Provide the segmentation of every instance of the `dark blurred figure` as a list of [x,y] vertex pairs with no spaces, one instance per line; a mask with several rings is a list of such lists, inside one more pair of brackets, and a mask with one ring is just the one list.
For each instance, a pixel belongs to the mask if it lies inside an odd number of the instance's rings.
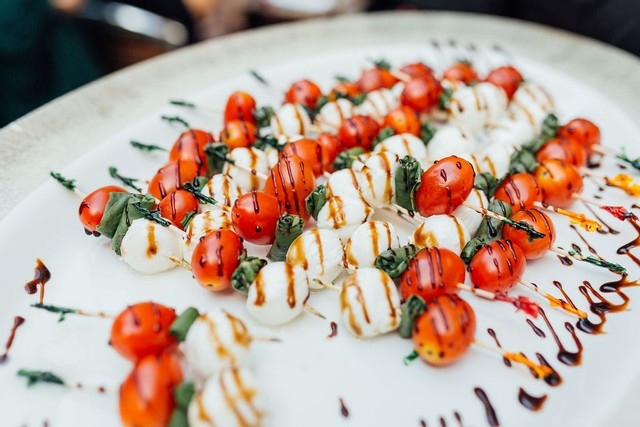
[[409,8],[460,11],[491,14],[531,21],[563,29],[601,40],[640,56],[640,0],[482,0],[372,0],[372,9],[405,9]]

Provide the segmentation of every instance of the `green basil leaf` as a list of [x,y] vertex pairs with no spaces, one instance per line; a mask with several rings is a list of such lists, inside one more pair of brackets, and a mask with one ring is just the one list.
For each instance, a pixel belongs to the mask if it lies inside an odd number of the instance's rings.
[[396,170],[394,178],[396,187],[395,196],[395,202],[402,207],[410,211],[416,211],[414,194],[420,185],[423,171],[418,161],[414,158],[410,156],[406,156],[400,160],[399,165]]
[[377,256],[375,262],[375,267],[386,272],[391,277],[395,279],[401,276],[402,274],[408,267],[410,260],[416,255],[420,248],[412,244],[410,244],[394,249],[389,249],[384,251]]
[[327,200],[326,188],[325,185],[320,185],[309,194],[305,200],[306,212],[312,216],[316,220],[319,213],[322,208]]
[[275,240],[267,255],[268,258],[273,261],[284,261],[286,257],[286,254],[292,242],[302,233],[304,225],[303,219],[296,215],[285,213],[279,217],[276,229]]
[[401,311],[401,317],[399,331],[400,336],[404,338],[411,338],[413,332],[414,324],[417,319],[424,311],[426,307],[426,304],[423,298],[417,295],[411,295],[403,305]]
[[131,194],[126,192],[111,192],[102,218],[96,229],[101,234],[111,239],[114,235],[119,224],[123,213]]

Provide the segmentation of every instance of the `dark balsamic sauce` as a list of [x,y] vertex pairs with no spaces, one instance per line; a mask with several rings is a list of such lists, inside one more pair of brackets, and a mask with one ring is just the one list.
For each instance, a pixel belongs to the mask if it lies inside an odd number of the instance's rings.
[[567,256],[557,255],[558,259],[560,260],[562,264],[566,266],[570,266],[573,265],[573,261],[568,257]]
[[34,278],[26,283],[24,286],[26,292],[31,295],[36,293],[40,289],[39,303],[42,304],[44,301],[45,285],[51,279],[51,274],[49,270],[42,261],[41,259],[37,258],[36,261],[36,265],[34,269]]
[[20,316],[14,316],[14,323],[11,329],[9,337],[5,345],[5,351],[0,357],[0,363],[4,363],[7,361],[10,350],[14,341],[17,329],[25,322],[24,318]]
[[335,337],[338,333],[338,326],[336,322],[332,321],[330,324],[331,329],[331,333],[326,337],[330,339]]
[[[487,330],[488,334],[492,337],[495,342],[497,347],[501,349],[502,349],[502,347],[499,341],[495,332],[492,328],[488,328]],[[508,358],[504,357],[503,356],[503,361],[506,366],[511,367],[512,363]]]
[[536,335],[541,338],[546,338],[546,334],[540,328],[535,325],[531,319],[527,318],[526,321],[526,322],[531,328]]
[[553,387],[560,385],[562,382],[562,378],[558,372],[553,368],[542,354],[536,352],[536,357],[538,358],[539,364],[548,368],[552,371],[550,374],[543,378],[544,382],[549,385]]
[[542,407],[546,400],[548,396],[544,394],[538,397],[532,395],[528,393],[522,388],[519,389],[518,398],[519,402],[526,408],[532,411],[539,411]]
[[567,322],[564,323],[565,328],[571,335],[577,348],[576,352],[570,352],[565,348],[553,326],[549,320],[544,310],[540,308],[539,312],[558,347],[558,352],[557,357],[560,362],[569,366],[575,366],[580,364],[583,348],[582,344],[575,332],[574,326]]
[[583,203],[584,205],[591,213],[604,227],[604,229],[597,231],[601,234],[611,234],[616,235],[620,233],[618,230],[612,228],[609,224],[602,220],[602,218],[596,214],[595,210],[588,204],[587,203]]
[[344,418],[348,418],[350,414],[350,413],[344,402],[343,397],[339,398],[340,406],[340,410],[341,414]]
[[498,427],[500,424],[495,411],[486,393],[483,389],[479,387],[475,387],[474,392],[478,399],[480,400],[484,407],[487,420],[488,424],[492,427]]

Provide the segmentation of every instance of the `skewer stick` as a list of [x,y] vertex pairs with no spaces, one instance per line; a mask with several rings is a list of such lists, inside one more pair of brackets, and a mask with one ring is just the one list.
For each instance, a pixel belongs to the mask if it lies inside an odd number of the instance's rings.
[[632,212],[622,206],[614,206],[602,205],[599,201],[580,195],[574,194],[573,197],[574,199],[579,200],[586,204],[590,204],[608,212],[619,220],[623,221],[625,220],[638,221],[638,217]]
[[552,374],[553,370],[549,367],[534,363],[523,355],[518,353],[506,352],[490,344],[474,339],[473,344],[484,349],[500,355],[505,358],[514,362],[522,364],[534,371],[538,378],[544,378]]
[[522,311],[535,318],[538,316],[540,307],[533,301],[528,298],[521,296],[514,298],[502,293],[496,293],[466,285],[459,283],[456,288],[473,293],[479,297],[493,301],[497,301],[506,302],[514,306],[518,311]]
[[599,154],[610,157],[616,157],[617,159],[618,154],[616,151],[610,148],[601,146],[602,145],[594,145],[590,147],[591,151],[592,151]]
[[79,309],[66,307],[62,307],[48,304],[37,303],[35,304],[31,304],[31,307],[42,309],[49,312],[54,313],[60,314],[59,322],[63,320],[67,314],[73,314],[90,317],[107,318],[114,318],[117,316],[113,314],[100,311],[90,311]]
[[196,110],[222,116],[224,111],[218,109],[203,107],[189,101],[172,99],[168,101],[172,105],[180,107],[184,107],[192,110]]
[[315,278],[311,280],[325,288],[333,290],[339,292],[343,289],[342,288],[330,282],[324,281],[320,279]]
[[390,210],[397,213],[400,217],[413,224],[417,224],[418,225],[422,223],[421,219],[415,218],[414,212],[410,211],[395,203],[391,203],[389,207],[385,207],[385,209]]
[[551,211],[569,218],[570,223],[574,224],[579,226],[588,232],[601,231],[603,227],[600,223],[588,217],[584,214],[578,213],[560,208],[558,208],[539,202],[535,202],[534,205],[537,208],[549,211]]
[[548,250],[566,258],[571,258],[580,261],[588,263],[596,266],[606,268],[612,272],[622,275],[627,275],[627,270],[621,265],[604,260],[591,255],[586,257],[579,252],[575,251],[567,251],[557,247],[553,247]]
[[167,258],[178,266],[185,269],[189,271],[191,271],[191,267],[189,263],[182,259],[178,259],[178,258],[172,256],[168,256]]
[[485,216],[507,223],[513,227],[527,232],[530,238],[536,239],[537,238],[543,238],[545,235],[532,228],[529,224],[519,221],[514,221],[510,219],[481,207],[476,206],[465,201],[463,201],[461,205],[471,209]]
[[23,377],[27,379],[27,386],[30,387],[38,383],[46,383],[59,385],[64,387],[73,388],[81,390],[92,390],[102,394],[107,392],[111,393],[111,391],[106,389],[104,386],[98,386],[94,384],[90,384],[72,380],[65,379],[49,371],[44,371],[20,369],[17,373],[18,376]]
[[624,174],[618,174],[613,177],[609,177],[607,176],[594,173],[584,169],[581,169],[581,173],[586,176],[604,181],[607,185],[621,189],[629,195],[636,197],[640,196],[640,184],[636,183],[630,175]]
[[525,280],[520,280],[520,284],[531,290],[539,295],[543,297],[549,302],[550,306],[555,308],[559,308],[568,313],[576,316],[582,319],[587,318],[587,313],[582,310],[575,308],[565,301],[557,298],[550,294],[544,291],[540,290],[538,286],[532,283]]
[[51,171],[50,176],[54,178],[59,183],[64,187],[71,191],[83,199],[86,197],[86,194],[81,191],[77,189],[76,180],[74,179],[69,179],[62,176],[59,172],[55,172]]
[[327,318],[321,313],[314,308],[310,306],[305,303],[303,307],[303,309],[307,312],[316,316],[324,320],[327,320]]

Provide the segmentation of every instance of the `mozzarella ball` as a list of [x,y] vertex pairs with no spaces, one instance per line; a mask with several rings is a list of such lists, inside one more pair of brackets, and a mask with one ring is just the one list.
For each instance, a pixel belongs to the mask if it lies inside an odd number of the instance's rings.
[[300,135],[307,136],[310,130],[311,122],[309,115],[303,106],[299,104],[285,103],[274,113],[270,121],[271,133],[273,136],[278,137],[282,135],[288,136],[295,135]]
[[388,206],[394,202],[395,194],[395,173],[399,165],[399,159],[396,154],[388,152],[381,152],[373,155],[368,158],[364,166],[360,171],[356,173],[356,178],[360,189],[360,193],[366,202],[373,208]]
[[334,101],[328,102],[321,108],[316,118],[316,119],[323,129],[329,131],[336,131],[341,126],[343,122],[351,117],[355,114],[355,106],[349,99],[339,98]]
[[508,118],[504,118],[488,129],[486,139],[492,143],[505,145],[508,146],[518,147],[532,140],[536,136],[533,132],[532,128],[525,120],[515,120]]
[[360,197],[345,197],[335,196],[329,198],[318,214],[317,223],[318,228],[333,230],[343,242],[348,239],[358,226],[369,220],[374,210]]
[[476,143],[473,137],[467,132],[451,125],[445,125],[437,130],[427,146],[427,150],[428,156],[432,159],[440,159],[452,155],[460,156],[472,152],[476,150]]
[[232,179],[243,192],[247,192],[261,189],[264,185],[264,179],[260,178],[259,175],[266,175],[270,172],[266,156],[263,151],[253,148],[238,147],[230,151],[227,157],[231,159],[235,165],[230,162],[226,162],[223,170],[223,173]]
[[186,233],[183,239],[183,259],[190,262],[192,257],[193,251],[195,247],[201,238],[210,232],[221,229],[231,229],[233,226],[230,214],[220,209],[208,211],[195,215],[191,220],[185,231]]
[[332,173],[325,184],[328,198],[337,196],[345,198],[360,198],[361,196],[358,182],[355,171],[351,169],[342,169]]
[[400,298],[395,284],[391,278],[386,272],[373,268],[360,268],[344,280],[340,294],[340,307],[343,321],[349,331],[358,337],[364,338],[380,335],[395,330],[400,324]]
[[[214,199],[218,202],[229,207],[232,207],[236,199],[242,195],[242,191],[238,185],[228,176],[223,174],[217,174],[212,176],[210,180],[205,185],[201,190],[201,193]],[[215,210],[221,210],[219,204],[213,204],[200,202],[199,206],[200,212]]]
[[375,267],[375,261],[378,255],[386,250],[400,247],[399,239],[394,226],[388,222],[378,221],[368,221],[358,227],[353,233],[347,242],[345,249],[346,259],[349,268],[353,269],[367,267]]
[[[470,208],[460,205],[451,214],[456,217],[459,222],[463,224],[472,237],[475,235],[483,218],[482,214]],[[474,187],[465,201],[471,205],[487,209],[489,203],[484,193]]]
[[488,126],[497,123],[500,119],[504,117],[507,111],[508,103],[508,99],[503,89],[490,83],[480,82],[474,86],[474,89],[482,101],[483,108],[486,112],[486,117],[484,126]]
[[451,124],[466,130],[472,134],[476,134],[489,124],[494,123],[505,114],[507,107],[507,98],[505,92],[501,89],[489,83],[480,83],[474,86],[459,87],[453,93],[448,106],[447,110]]
[[476,158],[480,163],[480,172],[489,172],[495,177],[500,179],[508,173],[511,156],[515,151],[514,147],[505,145],[498,143],[491,143],[478,154]]
[[442,215],[433,215],[425,219],[423,223],[418,226],[408,241],[420,247],[443,247],[451,250],[458,255],[470,239],[469,232],[464,225],[453,215],[444,214]]
[[225,368],[249,366],[251,359],[250,350],[251,338],[244,323],[239,319],[223,310],[215,309],[200,315],[190,327],[183,345],[183,352],[189,367],[200,379],[204,380]]
[[280,152],[275,148],[271,146],[266,146],[263,150],[265,154],[267,160],[267,164],[269,169],[273,168],[278,162],[280,158]]
[[283,262],[274,262],[268,264],[259,271],[249,289],[246,304],[248,312],[257,320],[266,326],[277,326],[291,321],[302,312],[304,304],[308,298],[310,290],[309,282],[306,272],[302,267]]
[[428,168],[432,163],[428,154],[427,149],[423,141],[419,138],[411,134],[404,133],[402,134],[397,134],[383,140],[374,147],[374,152],[391,152],[397,154],[400,159],[401,159],[408,155],[416,159],[424,169]]
[[531,82],[523,82],[515,92],[510,104],[510,112],[514,120],[522,120],[529,124],[535,136],[541,133],[542,124],[547,115],[553,112],[555,108],[553,99],[541,86]]
[[375,90],[368,93],[363,103],[357,106],[356,109],[357,114],[370,116],[380,121],[393,109],[399,106],[399,98],[393,94],[391,90],[384,88]]
[[264,416],[265,410],[261,395],[258,390],[257,382],[252,372],[247,368],[230,368],[222,371],[208,379],[200,390],[195,394],[188,407],[187,416],[190,427],[236,427],[259,426],[264,424]]
[[121,256],[124,262],[137,271],[146,274],[153,274],[168,270],[176,266],[176,264],[168,258],[182,259],[182,238],[178,233],[153,221],[144,218],[140,218],[133,221],[123,238],[121,246]]
[[332,282],[340,273],[344,267],[344,250],[341,241],[335,233],[326,229],[313,229],[304,232],[294,240],[288,250],[286,257],[286,262],[292,265],[301,267],[306,271],[311,289],[321,289],[325,287],[313,281],[314,278],[324,282]]

